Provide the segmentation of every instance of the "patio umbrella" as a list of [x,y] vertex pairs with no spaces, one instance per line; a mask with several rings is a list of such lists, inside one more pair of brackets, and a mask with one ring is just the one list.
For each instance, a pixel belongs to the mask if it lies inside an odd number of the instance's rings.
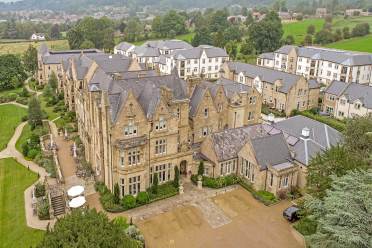
[[69,203],[69,207],[72,208],[79,208],[83,206],[86,202],[86,200],[84,196],[78,196],[80,197],[73,198]]
[[80,195],[84,192],[84,187],[79,185],[75,186],[74,186],[70,188],[67,192],[68,196],[72,198],[75,197],[76,197]]

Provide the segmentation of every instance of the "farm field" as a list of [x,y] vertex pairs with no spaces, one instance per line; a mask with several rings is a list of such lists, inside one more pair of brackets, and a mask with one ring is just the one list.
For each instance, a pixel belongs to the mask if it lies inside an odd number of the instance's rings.
[[15,161],[14,159],[9,158],[0,160],[0,221],[0,247],[16,247],[23,248],[33,247],[39,243],[43,236],[43,231],[33,229],[26,226],[25,213],[24,190],[37,180],[37,175]]
[[[0,40],[0,54],[14,53],[15,54],[21,54],[25,51],[26,51],[30,44],[38,48],[42,43],[43,42],[35,42],[20,40],[15,40],[12,42],[8,40]],[[53,50],[64,50],[69,49],[69,46],[67,40],[58,40],[54,41],[46,41],[46,44],[47,42],[49,48]]]
[[332,43],[326,45],[326,47],[339,49],[356,51],[372,53],[372,35],[368,35],[368,36],[353,38]]
[[[286,23],[283,24],[284,35],[283,36],[284,38],[289,35],[293,36],[297,45],[301,44],[304,39],[306,35],[308,26],[313,24],[316,28],[316,32],[321,30],[324,24],[324,19],[306,19],[298,22]],[[332,29],[334,30],[338,29],[342,29],[347,26],[351,29],[360,23],[369,23],[370,26],[372,26],[372,15],[367,17],[353,17],[346,19],[342,17],[337,17],[333,18]]]

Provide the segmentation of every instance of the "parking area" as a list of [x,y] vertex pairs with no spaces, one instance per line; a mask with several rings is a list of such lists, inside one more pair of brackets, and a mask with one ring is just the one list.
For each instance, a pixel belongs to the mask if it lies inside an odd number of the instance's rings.
[[282,216],[282,211],[291,204],[288,202],[284,201],[274,206],[267,207],[255,200],[248,192],[241,188],[198,202],[190,204],[184,204],[176,207],[170,211],[145,219],[136,223],[144,234],[146,241],[146,247],[154,248],[161,247],[190,248],[225,247],[248,247],[253,248],[258,247],[295,248],[304,247],[302,238],[295,232],[291,226]]

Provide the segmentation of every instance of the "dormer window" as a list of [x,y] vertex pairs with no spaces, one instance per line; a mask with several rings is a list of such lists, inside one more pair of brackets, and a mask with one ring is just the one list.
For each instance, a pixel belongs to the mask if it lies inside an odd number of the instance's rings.
[[124,135],[127,136],[136,136],[137,134],[138,128],[134,123],[133,121],[129,121],[128,125],[124,127]]
[[359,103],[355,103],[354,106],[355,109],[360,109],[361,105]]
[[251,96],[249,99],[249,104],[255,104],[256,102],[256,96]]
[[204,111],[204,117],[207,118],[208,116],[208,108],[205,108]]
[[155,129],[158,130],[162,130],[166,129],[166,119],[165,121],[164,117],[159,117],[159,122],[155,125]]

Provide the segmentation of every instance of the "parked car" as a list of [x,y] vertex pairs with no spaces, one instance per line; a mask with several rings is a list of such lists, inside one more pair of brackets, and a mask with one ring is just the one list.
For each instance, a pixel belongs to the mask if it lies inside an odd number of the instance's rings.
[[299,213],[300,209],[299,208],[295,206],[290,206],[292,207],[289,207],[283,211],[283,217],[288,220],[288,221],[293,222],[299,219]]

